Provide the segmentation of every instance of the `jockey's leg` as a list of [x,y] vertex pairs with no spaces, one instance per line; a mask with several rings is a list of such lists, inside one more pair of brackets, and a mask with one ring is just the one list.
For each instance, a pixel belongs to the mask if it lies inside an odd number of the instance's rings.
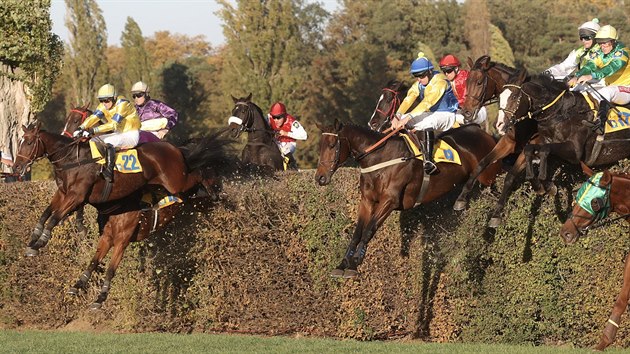
[[424,130],[424,142],[423,140],[425,153],[424,160],[424,171],[430,175],[434,175],[439,174],[439,169],[435,163],[433,156],[435,140],[435,134],[433,129],[429,128],[429,129]]
[[433,159],[433,147],[435,143],[435,130],[442,131],[451,129],[456,120],[456,116],[454,112],[425,112],[412,119],[416,122],[414,126],[417,130],[423,130],[425,133],[423,145],[424,149],[424,166],[425,172],[431,175],[438,174],[439,170],[436,165]]

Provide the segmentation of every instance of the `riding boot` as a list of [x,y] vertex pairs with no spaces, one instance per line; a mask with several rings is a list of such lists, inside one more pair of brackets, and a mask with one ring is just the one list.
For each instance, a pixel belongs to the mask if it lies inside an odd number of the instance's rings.
[[425,135],[424,140],[424,169],[426,174],[433,175],[439,174],[439,169],[435,163],[433,159],[433,149],[435,141],[435,137],[433,129],[424,130]]
[[607,120],[607,117],[610,106],[609,102],[603,99],[600,103],[598,111],[598,120],[594,122],[596,124],[594,128],[597,133],[597,134],[602,135],[604,134],[605,128],[605,124]]
[[106,162],[102,172],[104,177],[106,181],[111,182],[113,181],[113,177],[114,169],[115,162],[116,150],[114,146],[110,144],[107,144],[106,147],[107,147]]

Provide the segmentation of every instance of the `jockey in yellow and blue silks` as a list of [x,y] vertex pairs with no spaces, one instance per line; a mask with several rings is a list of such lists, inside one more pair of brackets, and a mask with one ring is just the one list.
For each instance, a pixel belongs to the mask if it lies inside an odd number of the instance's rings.
[[138,144],[139,136],[139,131],[141,124],[133,104],[123,96],[118,96],[114,86],[110,84],[106,84],[99,88],[98,93],[99,104],[95,110],[79,127],[72,136],[81,136],[85,137],[96,135],[92,140],[98,145],[105,145],[107,149],[106,164],[103,174],[106,180],[111,181],[113,176],[113,170],[115,158],[116,148],[123,149],[133,148]]
[[598,112],[599,123],[597,126],[599,134],[603,134],[610,102],[620,105],[624,105],[630,103],[630,67],[628,64],[630,50],[622,43],[618,41],[617,29],[609,25],[601,27],[595,36],[595,39],[600,46],[600,49],[590,55],[590,61],[576,73],[574,78],[569,81],[570,86],[577,84],[584,83],[594,79],[599,80],[604,78],[606,86],[595,90],[594,95],[600,102],[600,106]]
[[[456,115],[459,105],[453,90],[452,84],[445,75],[435,70],[433,64],[420,52],[417,59],[412,62],[410,72],[417,80],[417,84],[412,85],[408,91],[406,97],[402,102],[392,122],[392,128],[397,129],[411,123],[415,129],[424,131],[425,137],[424,142],[425,148],[424,167],[426,172],[430,174],[437,174],[439,171],[433,160],[432,156],[435,139],[434,130],[443,131],[450,129],[457,119]],[[407,112],[412,104],[418,97],[421,101],[411,112]]]

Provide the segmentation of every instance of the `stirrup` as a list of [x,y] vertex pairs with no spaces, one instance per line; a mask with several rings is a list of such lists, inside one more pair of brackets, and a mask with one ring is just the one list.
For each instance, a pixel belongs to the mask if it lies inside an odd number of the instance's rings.
[[426,173],[430,175],[436,175],[440,173],[439,169],[435,163],[431,161],[425,161],[423,165],[425,172]]

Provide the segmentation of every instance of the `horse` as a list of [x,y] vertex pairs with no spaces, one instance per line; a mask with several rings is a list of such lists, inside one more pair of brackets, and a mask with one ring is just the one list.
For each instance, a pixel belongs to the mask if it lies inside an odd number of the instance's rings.
[[[524,149],[526,161],[526,178],[544,184],[547,180],[549,155],[556,156],[572,164],[579,164],[582,160],[590,167],[612,164],[630,155],[630,128],[607,133],[603,136],[598,136],[588,124],[593,118],[598,109],[596,101],[586,94],[569,90],[563,82],[559,82],[547,75],[536,75],[529,78],[522,74],[517,77],[517,83],[507,88],[505,104],[501,104],[507,120],[512,124],[525,117],[514,113],[518,111],[525,111],[527,116],[536,121],[541,142],[537,144],[529,144]],[[533,162],[535,157],[540,158],[538,177],[534,176]],[[548,180],[548,184],[555,188],[552,182]]]
[[31,235],[25,255],[32,256],[39,254],[39,249],[47,244],[57,223],[85,203],[96,204],[126,197],[146,185],[161,186],[171,194],[176,195],[190,189],[202,181],[201,169],[207,165],[206,156],[212,153],[202,146],[207,140],[201,140],[198,147],[185,159],[181,149],[167,142],[158,142],[145,144],[136,148],[138,159],[129,159],[137,168],[138,161],[142,167],[142,173],[115,173],[114,181],[110,183],[99,177],[100,166],[91,155],[89,143],[56,134],[52,134],[40,129],[38,122],[22,127],[24,134],[19,143],[17,157],[13,168],[14,172],[23,175],[38,158],[47,157],[53,165],[58,186],[50,204],[43,213]]
[[[100,309],[108,296],[112,281],[123,256],[125,250],[130,243],[144,240],[162,228],[175,218],[183,208],[185,202],[192,196],[208,198],[194,188],[185,192],[183,203],[176,203],[160,208],[156,206],[147,206],[143,200],[145,190],[141,189],[122,199],[95,205],[99,212],[97,220],[99,225],[100,236],[96,251],[85,271],[67,292],[72,295],[78,295],[87,285],[93,272],[108,253],[113,248],[112,256],[107,267],[104,281],[97,299],[90,305],[90,309]],[[205,156],[208,162],[203,170],[203,185],[211,187],[210,193],[215,198],[222,188],[222,178],[233,172],[236,166],[232,158],[227,155],[225,147],[229,142],[216,134],[209,137],[204,147],[209,149],[210,153]],[[183,148],[184,156],[191,154],[191,150]]]
[[250,93],[246,98],[236,98],[232,96],[235,105],[228,122],[234,138],[238,138],[242,132],[248,132],[247,142],[242,152],[241,159],[243,163],[248,164],[248,163],[269,168],[275,171],[280,171],[284,170],[284,159],[278,147],[275,142],[275,132],[270,125],[259,106],[251,101],[252,94]]
[[[461,112],[467,121],[471,121],[482,107],[491,103],[497,98],[502,91],[503,86],[510,78],[520,72],[516,69],[500,63],[492,62],[490,56],[485,55],[480,57],[473,63],[470,57],[467,61],[470,69],[466,84],[466,96]],[[497,129],[502,128],[497,125]]]
[[[560,230],[560,235],[566,244],[573,244],[582,236],[586,235],[589,229],[598,226],[592,226],[597,222],[602,222],[611,211],[621,215],[614,219],[624,219],[630,224],[630,174],[624,173],[612,173],[607,170],[596,174],[588,166],[582,162],[582,169],[589,178],[580,189],[576,198],[576,203],[571,213]],[[606,324],[596,350],[603,350],[613,342],[619,327],[621,316],[626,310],[630,296],[630,256],[626,256],[622,288],[616,299],[612,312]]]
[[[375,110],[368,122],[368,126],[373,130],[381,132],[388,128],[398,109],[402,101],[406,96],[409,87],[403,82],[395,79],[389,81],[382,91],[377,102]],[[421,102],[417,99],[410,107],[410,111]]]
[[[491,151],[495,144],[494,138],[475,125],[469,125],[444,132],[438,137],[447,142],[459,153],[462,165],[439,162],[440,174],[428,177],[425,185],[423,162],[415,158],[408,148],[402,137],[394,136],[385,141],[377,148],[366,150],[377,142],[381,143],[384,135],[365,127],[353,125],[344,125],[336,120],[332,126],[319,127],[322,132],[319,148],[319,161],[315,176],[316,182],[322,186],[329,184],[335,171],[350,157],[358,161],[362,171],[360,180],[361,198],[359,205],[358,218],[352,239],[339,266],[331,272],[331,276],[336,277],[353,278],[359,275],[357,268],[363,261],[369,241],[393,210],[405,210],[420,204],[432,201],[451,191],[456,185],[465,181],[481,159]],[[482,184],[490,185],[499,169],[498,164],[493,168],[487,169],[479,178]]]

